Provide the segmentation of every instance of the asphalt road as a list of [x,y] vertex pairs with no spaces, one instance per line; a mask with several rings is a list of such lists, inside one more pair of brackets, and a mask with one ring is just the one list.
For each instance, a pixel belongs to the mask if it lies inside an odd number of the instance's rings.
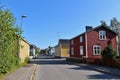
[[113,80],[118,79],[116,80],[120,79],[119,77],[108,74],[103,73],[92,70],[89,69],[84,67],[76,66],[72,64],[69,64],[69,63],[64,60],[66,59],[52,59],[48,58],[44,59],[45,57],[44,55],[44,58],[36,59],[36,61],[38,64],[35,74],[34,80],[84,80],[95,79],[95,80],[99,79],[103,80],[104,79],[111,80],[111,79]]

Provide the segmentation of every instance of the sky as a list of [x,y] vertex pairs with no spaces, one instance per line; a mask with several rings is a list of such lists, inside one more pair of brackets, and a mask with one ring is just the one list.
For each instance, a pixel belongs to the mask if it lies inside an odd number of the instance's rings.
[[27,17],[23,19],[22,26],[23,31],[25,31],[22,34],[26,41],[27,41],[31,44],[33,44],[37,46],[42,49],[47,48],[50,44],[50,46],[54,46],[58,44],[58,39],[70,39],[77,35],[83,33],[81,32],[85,32],[85,26],[91,26],[95,27],[100,25],[101,24],[100,21],[103,20],[109,25],[110,21],[113,17],[116,17],[120,22],[120,0],[0,0],[0,2],[4,7],[9,9],[12,14],[13,12],[15,19],[16,17],[16,24],[20,26],[21,22],[21,17],[22,15],[26,15]]

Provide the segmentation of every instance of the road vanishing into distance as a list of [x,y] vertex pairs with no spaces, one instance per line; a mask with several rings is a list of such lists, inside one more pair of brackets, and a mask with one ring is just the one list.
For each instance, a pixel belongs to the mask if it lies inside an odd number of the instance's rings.
[[115,79],[119,80],[120,78],[120,77],[119,77],[112,75],[104,73],[99,72],[89,69],[85,67],[77,66],[73,64],[68,63],[70,62],[65,61],[65,59],[52,59],[47,56],[41,56],[37,59],[35,59],[35,62],[37,62],[37,68],[35,73],[34,80],[87,80],[92,79],[97,80],[99,79],[104,80],[102,79],[109,80],[117,80]]

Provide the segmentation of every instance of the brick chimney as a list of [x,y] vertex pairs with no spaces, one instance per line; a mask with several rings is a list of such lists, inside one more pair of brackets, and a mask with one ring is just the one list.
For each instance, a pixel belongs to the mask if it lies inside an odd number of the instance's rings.
[[86,26],[86,32],[91,31],[93,29],[92,26]]

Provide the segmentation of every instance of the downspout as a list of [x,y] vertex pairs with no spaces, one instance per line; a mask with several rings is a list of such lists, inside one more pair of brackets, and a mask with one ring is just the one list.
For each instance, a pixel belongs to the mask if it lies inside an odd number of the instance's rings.
[[86,54],[85,58],[87,62],[88,55],[88,51],[87,40],[87,32],[85,32],[85,42]]
[[120,56],[119,49],[119,47],[118,36],[116,36],[117,48],[117,56]]
[[62,57],[62,45],[60,43],[60,57]]

